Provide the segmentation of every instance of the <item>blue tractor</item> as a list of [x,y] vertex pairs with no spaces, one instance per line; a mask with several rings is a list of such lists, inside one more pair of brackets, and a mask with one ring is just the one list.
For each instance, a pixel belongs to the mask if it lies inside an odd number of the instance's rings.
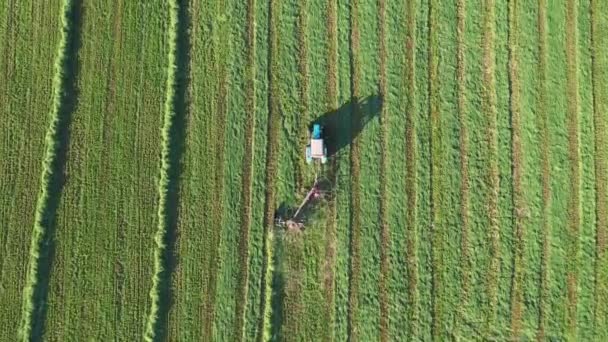
[[322,164],[325,164],[327,160],[327,148],[324,142],[322,128],[320,124],[314,124],[313,129],[311,133],[310,143],[306,147],[306,160],[309,165],[315,159],[320,160]]

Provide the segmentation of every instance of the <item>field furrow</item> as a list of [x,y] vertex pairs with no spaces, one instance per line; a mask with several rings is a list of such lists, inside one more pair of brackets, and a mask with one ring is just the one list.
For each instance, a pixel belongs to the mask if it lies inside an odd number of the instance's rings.
[[608,122],[606,115],[608,108],[608,47],[608,41],[604,33],[608,28],[608,7],[600,5],[600,1],[594,0],[591,3],[591,36],[593,95],[593,108],[595,151],[595,166],[596,221],[595,226],[596,242],[594,305],[594,338],[600,340],[608,338],[608,311],[603,304],[608,296],[608,254],[606,249],[608,232]]
[[[167,98],[167,61],[166,30],[169,14],[159,2],[146,5],[124,2],[122,6],[85,3],[77,16],[82,22],[77,83],[78,101],[70,126],[64,190],[58,203],[54,258],[50,280],[43,339],[58,340],[105,339],[140,339],[145,335],[146,321],[151,305],[150,291],[155,273],[153,252],[157,249],[153,241],[154,232],[160,227],[157,177],[160,163],[161,147],[159,140],[162,114]],[[120,32],[115,30],[115,22],[120,22]]]
[[577,23],[578,13],[578,0],[566,0],[566,37],[565,41],[566,57],[566,106],[566,126],[568,141],[568,162],[569,182],[568,186],[567,237],[566,251],[568,256],[567,271],[567,280],[566,284],[567,294],[565,330],[565,336],[575,339],[577,335],[578,268],[579,256],[579,234],[581,226],[581,189],[580,130],[580,110],[578,86],[578,27]]
[[43,302],[48,273],[49,240],[52,236],[52,219],[45,214],[53,212],[52,203],[61,178],[60,159],[66,117],[63,109],[71,94],[65,81],[70,79],[71,72],[63,74],[66,60],[70,56],[71,50],[66,51],[60,43],[69,26],[64,29],[64,1],[50,1],[39,4],[34,1],[5,1],[0,7],[0,117],[0,199],[0,308],[0,340],[12,341],[31,335],[31,330],[44,306]]

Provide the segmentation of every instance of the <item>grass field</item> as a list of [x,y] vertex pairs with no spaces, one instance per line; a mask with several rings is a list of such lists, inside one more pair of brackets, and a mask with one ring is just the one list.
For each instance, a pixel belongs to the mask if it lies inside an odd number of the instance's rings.
[[[104,4],[87,0],[7,1],[0,5],[0,249],[0,341],[31,340],[263,341],[526,340],[602,341],[608,339],[608,248],[608,8],[601,0],[405,0],[182,0],[137,2],[116,0]],[[332,187],[302,232],[275,227],[275,215],[299,204],[317,175]],[[323,122],[329,145],[330,160],[323,166],[306,165],[304,151],[311,123]]]

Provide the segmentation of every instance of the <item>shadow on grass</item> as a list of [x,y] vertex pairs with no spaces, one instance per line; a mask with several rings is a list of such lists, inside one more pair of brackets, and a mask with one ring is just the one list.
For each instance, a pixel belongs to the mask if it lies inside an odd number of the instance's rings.
[[284,250],[284,237],[282,233],[278,233],[274,240],[274,255],[272,260],[274,268],[272,278],[271,311],[271,332],[270,341],[280,341],[281,329],[283,325],[283,320],[284,316],[283,314],[285,290],[285,284],[286,282],[284,273],[281,262],[283,260]]
[[43,235],[38,246],[39,254],[36,277],[36,283],[33,289],[33,304],[32,321],[25,324],[31,324],[31,341],[42,341],[48,307],[47,303],[50,272],[53,266],[55,251],[56,214],[61,200],[63,187],[66,181],[65,172],[65,167],[69,145],[71,117],[76,108],[79,95],[79,91],[76,85],[80,67],[77,55],[81,45],[81,34],[83,10],[81,0],[74,0],[71,7],[67,9],[66,17],[69,22],[65,29],[66,43],[63,53],[65,58],[61,67],[61,83],[62,87],[57,112],[57,128],[55,134],[51,139],[57,143],[53,152],[54,157],[49,170],[49,182],[45,184],[48,200],[43,210],[40,224],[43,229]]
[[314,124],[320,124],[323,128],[323,134],[328,150],[328,157],[331,158],[350,145],[363,130],[368,123],[381,113],[382,99],[380,95],[372,95],[361,99],[353,98],[352,100],[344,104],[337,109],[325,113],[311,122],[308,129],[311,130]]
[[190,0],[180,0],[178,4],[178,22],[176,40],[175,63],[175,81],[172,98],[174,115],[171,124],[167,142],[169,150],[168,181],[166,199],[166,209],[165,222],[166,232],[164,238],[165,248],[162,257],[162,271],[159,275],[159,304],[158,317],[153,327],[156,341],[168,341],[168,323],[169,313],[173,305],[172,282],[172,277],[178,263],[178,259],[175,248],[178,235],[179,191],[179,180],[183,171],[182,158],[185,147],[186,122],[189,114],[188,88],[190,81],[190,67],[191,47],[189,31],[191,23],[191,19],[189,15]]

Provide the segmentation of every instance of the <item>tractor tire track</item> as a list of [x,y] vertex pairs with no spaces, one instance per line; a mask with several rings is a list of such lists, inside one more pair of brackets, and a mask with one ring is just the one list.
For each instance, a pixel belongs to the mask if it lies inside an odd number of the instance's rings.
[[549,304],[549,267],[550,247],[551,211],[551,180],[550,147],[548,124],[547,101],[547,0],[538,0],[539,11],[538,14],[538,27],[539,43],[538,50],[539,56],[538,73],[539,77],[538,86],[538,101],[537,105],[538,119],[538,128],[540,136],[541,162],[541,185],[542,189],[541,208],[541,227],[542,235],[541,266],[539,300],[539,324],[537,336],[537,341],[544,341],[546,338],[547,315]]
[[[329,340],[333,341],[335,337],[335,296],[334,292],[335,276],[336,250],[336,225],[337,205],[335,196],[331,196],[328,205],[328,218],[326,224],[326,231],[325,235],[326,241],[325,251],[326,255],[326,263],[324,269],[324,286],[326,306],[326,315],[328,322]],[[336,2],[332,0],[327,0],[327,22],[328,40],[327,49],[328,67],[327,74],[328,74],[326,106],[328,111],[338,110],[338,86],[337,81],[338,73],[337,69],[338,59],[337,46],[338,42],[337,13],[337,6]],[[336,184],[338,169],[337,155],[330,160],[330,166],[329,179],[332,184]]]
[[484,0],[483,29],[483,80],[482,109],[486,119],[486,140],[488,148],[487,159],[487,169],[486,182],[487,186],[488,220],[490,247],[490,259],[486,281],[487,298],[486,309],[486,336],[495,322],[497,313],[497,306],[498,278],[500,263],[500,242],[498,198],[499,200],[500,183],[498,163],[497,104],[495,65],[495,0]]
[[461,295],[460,300],[462,304],[458,314],[459,318],[458,329],[460,329],[466,321],[466,311],[470,298],[470,294],[469,289],[471,281],[470,256],[470,195],[469,172],[468,167],[469,161],[469,141],[467,120],[466,89],[466,71],[467,69],[465,55],[465,34],[466,0],[458,0],[457,7],[457,70],[458,92],[458,110],[459,130],[460,162],[461,184],[460,182],[461,204],[460,210],[461,222]]
[[247,306],[249,275],[249,239],[252,217],[253,160],[254,144],[256,97],[255,81],[256,77],[255,62],[256,48],[255,17],[256,0],[247,0],[247,35],[246,40],[247,48],[245,99],[245,140],[242,185],[243,207],[241,211],[241,226],[239,242],[239,262],[240,268],[238,276],[237,289],[235,299],[235,323],[236,321],[235,331],[236,341],[243,341],[245,338],[245,313]]
[[508,5],[508,62],[510,91],[511,128],[513,156],[512,167],[513,181],[513,203],[514,235],[513,252],[514,256],[511,295],[511,324],[510,329],[511,337],[514,341],[520,337],[522,325],[523,288],[522,290],[524,257],[523,253],[524,245],[525,213],[524,192],[522,185],[523,163],[521,133],[522,133],[520,91],[521,91],[518,62],[518,39],[519,31],[518,4],[517,0],[511,0]]
[[407,203],[406,218],[407,241],[406,241],[408,296],[407,302],[408,312],[408,332],[410,341],[418,338],[419,305],[418,284],[418,265],[417,248],[418,244],[417,223],[418,190],[417,185],[417,146],[416,142],[417,130],[417,112],[415,95],[416,91],[416,8],[414,0],[408,0],[406,8],[406,28],[407,34],[405,43],[406,85],[406,92],[408,96],[406,103],[405,149],[406,153],[406,199]]
[[[347,328],[349,340],[354,341],[358,341],[359,288],[361,265],[360,245],[361,225],[361,212],[360,177],[360,137],[352,137],[350,148],[350,169],[351,173],[350,184],[351,191],[350,198],[351,202],[350,225],[351,232],[350,241],[350,274],[348,304]],[[359,58],[359,49],[358,4],[358,0],[352,0],[350,7],[350,61],[351,115],[351,132],[356,132],[360,131],[360,126],[361,110],[359,106],[360,93],[359,84],[360,71]]]
[[387,187],[388,149],[387,145],[388,143],[389,116],[386,98],[388,97],[387,74],[387,49],[386,26],[386,0],[378,0],[379,44],[379,70],[380,78],[379,89],[381,100],[380,129],[380,167],[379,171],[380,183],[379,221],[381,230],[380,239],[380,270],[379,289],[380,311],[380,341],[389,341],[389,320],[390,316],[389,307],[389,292],[388,285],[390,274],[390,258],[389,254],[390,244],[388,216],[388,206],[389,208]]
[[568,0],[566,8],[566,46],[567,80],[566,90],[567,100],[567,123],[569,167],[570,177],[568,207],[568,242],[567,251],[569,258],[567,269],[567,296],[566,319],[565,327],[567,336],[573,339],[576,338],[578,290],[579,231],[581,224],[581,182],[580,137],[578,79],[578,34],[577,30],[578,0]]
[[599,0],[591,0],[591,28],[592,62],[593,108],[595,142],[596,208],[596,245],[594,311],[595,320],[594,327],[596,332],[595,337],[599,340],[605,332],[597,331],[605,326],[608,315],[604,299],[608,298],[608,267],[606,255],[608,228],[608,170],[608,124],[605,116],[608,111],[608,103],[606,99],[608,92],[608,88],[603,80],[607,80],[608,72],[608,59],[605,54],[608,41],[605,37],[605,31],[608,27],[606,20],[608,20],[608,11],[602,8]]

